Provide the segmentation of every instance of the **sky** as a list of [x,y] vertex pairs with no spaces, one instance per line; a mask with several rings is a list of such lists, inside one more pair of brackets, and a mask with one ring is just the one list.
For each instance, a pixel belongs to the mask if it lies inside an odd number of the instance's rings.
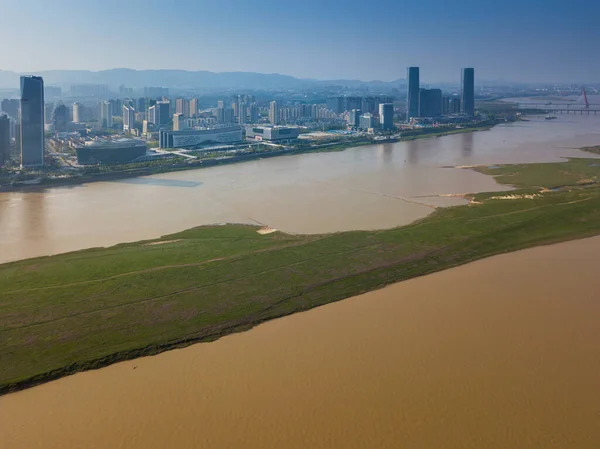
[[240,71],[287,74],[301,78],[330,79],[393,80],[405,77],[407,66],[420,66],[422,83],[459,82],[461,67],[474,67],[480,80],[543,82],[600,82],[600,0],[409,0],[301,0],[175,0],[0,0],[2,18],[0,29],[4,42],[0,56],[0,69],[24,72],[58,69],[102,70],[111,68]]

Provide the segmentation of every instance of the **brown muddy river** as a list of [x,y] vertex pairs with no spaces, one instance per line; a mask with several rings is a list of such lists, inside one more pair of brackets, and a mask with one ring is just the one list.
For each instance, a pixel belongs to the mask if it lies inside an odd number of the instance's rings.
[[245,333],[77,375],[0,398],[0,447],[13,449],[224,448],[355,448],[534,449],[597,449],[600,443],[600,276],[600,237],[507,254],[398,284],[367,294],[267,323]]
[[432,212],[434,207],[463,204],[462,198],[442,195],[504,189],[490,178],[472,171],[441,167],[483,164],[554,161],[565,156],[591,157],[572,148],[600,144],[600,117],[560,115],[557,120],[547,121],[540,117],[524,122],[500,125],[489,131],[348,149],[342,152],[300,155],[256,161],[241,164],[116,181],[49,189],[39,192],[0,193],[0,262],[157,237],[199,225],[226,222],[262,223],[287,232],[316,233],[360,229],[386,228],[407,224]]

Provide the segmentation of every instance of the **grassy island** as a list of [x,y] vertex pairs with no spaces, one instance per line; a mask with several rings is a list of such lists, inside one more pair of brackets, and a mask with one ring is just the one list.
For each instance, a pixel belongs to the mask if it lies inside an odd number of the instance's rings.
[[343,232],[325,235],[289,235],[279,232],[262,235],[254,226],[234,225],[200,227],[153,240],[0,264],[0,395],[77,372],[202,341],[211,341],[229,333],[245,330],[261,322],[308,309],[385,286],[503,252],[600,234],[600,159],[571,159],[560,163],[476,167],[478,171],[497,177],[497,181],[515,186],[515,191],[474,194],[470,205],[439,209],[424,219],[407,226],[381,231]]

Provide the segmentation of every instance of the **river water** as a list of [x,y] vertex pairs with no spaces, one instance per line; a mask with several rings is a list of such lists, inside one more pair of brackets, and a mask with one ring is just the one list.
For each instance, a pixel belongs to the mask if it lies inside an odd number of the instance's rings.
[[600,237],[498,256],[420,278],[264,324],[244,333],[232,335],[211,343],[197,345],[80,374],[0,398],[0,447],[9,449],[52,449],[75,448],[98,449],[344,448],[545,449],[596,449],[600,441],[600,303],[599,296]]
[[262,223],[284,231],[296,233],[317,233],[356,229],[388,228],[409,223],[432,212],[434,207],[461,204],[464,199],[442,195],[506,189],[491,178],[468,170],[443,168],[447,166],[545,161],[556,161],[563,156],[590,156],[573,148],[600,143],[600,117],[563,115],[553,122],[538,118],[531,121],[500,125],[489,131],[354,148],[342,152],[299,155],[262,160],[226,166],[123,180],[49,189],[41,191],[0,193],[0,262],[157,237],[202,224],[231,222]]

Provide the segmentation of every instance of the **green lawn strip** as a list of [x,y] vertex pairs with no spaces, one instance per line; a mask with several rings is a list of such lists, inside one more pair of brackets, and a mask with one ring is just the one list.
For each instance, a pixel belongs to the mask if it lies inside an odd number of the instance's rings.
[[[592,176],[594,168],[580,158],[557,164],[532,164],[540,168],[518,165],[503,166],[491,170],[498,179],[517,178],[524,189],[507,192],[473,195],[480,204],[439,209],[427,218],[400,228],[365,232],[345,232],[316,236],[293,236],[280,233],[258,235],[256,227],[235,225],[202,227],[163,237],[159,241],[180,241],[150,246],[145,242],[126,244],[0,265],[0,394],[84,370],[201,341],[209,341],[232,332],[247,329],[260,322],[359,294],[402,280],[426,274],[496,254],[536,245],[600,234],[600,187],[593,184],[582,187],[579,182],[582,176]],[[551,180],[552,167],[561,184],[567,171],[571,187],[541,194],[535,185],[540,179]],[[517,200],[494,199],[508,194],[517,195]],[[528,198],[518,196],[533,193],[540,195]]]

